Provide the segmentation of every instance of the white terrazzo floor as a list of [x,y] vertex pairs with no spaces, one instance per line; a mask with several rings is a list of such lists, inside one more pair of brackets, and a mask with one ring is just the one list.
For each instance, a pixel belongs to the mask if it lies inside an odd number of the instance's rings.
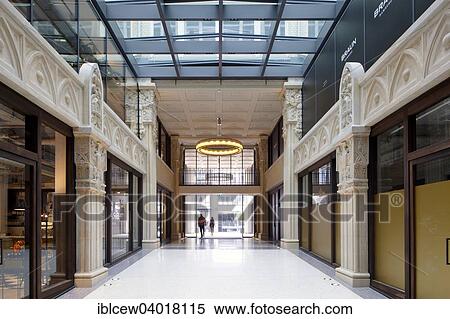
[[89,294],[86,298],[292,298],[360,298],[357,294],[328,276],[287,250],[275,248],[271,245],[259,245],[252,242],[237,241],[225,242],[218,240],[206,240],[201,243],[193,239],[189,243],[168,246],[154,250]]

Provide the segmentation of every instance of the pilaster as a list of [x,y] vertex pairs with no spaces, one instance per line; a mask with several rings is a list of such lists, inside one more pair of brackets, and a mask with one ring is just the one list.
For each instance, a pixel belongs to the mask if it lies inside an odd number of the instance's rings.
[[75,276],[75,284],[79,287],[92,287],[107,274],[107,270],[103,265],[103,241],[105,222],[105,189],[104,174],[107,168],[107,146],[94,136],[89,133],[83,133],[75,132],[75,154],[76,176],[77,210],[77,270]]
[[171,240],[177,240],[181,239],[184,235],[182,232],[182,219],[180,213],[180,207],[182,207],[182,199],[179,195],[179,191],[181,168],[181,153],[181,147],[178,135],[171,135],[171,167],[173,171],[174,175],[174,185],[173,199],[174,207],[172,207],[172,225]]
[[265,197],[265,173],[268,169],[268,135],[260,135],[258,146],[258,151],[257,155],[258,163],[258,171],[259,183],[261,187],[261,192],[262,196],[257,196],[257,210],[255,215],[256,221],[255,237],[262,240],[268,240],[269,237],[268,232],[268,224],[269,218],[268,214],[269,206],[267,205],[267,201]]
[[156,84],[146,80],[139,83],[140,92],[139,93],[139,104],[142,114],[141,120],[143,126],[142,139],[148,150],[148,157],[146,165],[146,173],[144,180],[144,192],[148,199],[144,205],[143,220],[143,238],[142,242],[143,248],[153,248],[159,246],[159,240],[157,237],[157,166],[156,168],[157,156],[157,97]]
[[284,171],[283,175],[284,185],[284,194],[281,205],[282,209],[281,220],[282,225],[281,230],[281,247],[290,249],[297,248],[299,243],[298,234],[298,218],[297,201],[298,185],[295,170],[294,148],[298,143],[302,133],[301,118],[302,96],[301,92],[302,86],[302,79],[290,79],[284,85],[283,120],[284,159]]
[[341,266],[336,269],[336,276],[355,287],[362,287],[370,285],[370,275],[368,271],[368,230],[367,201],[368,182],[367,173],[367,168],[369,160],[369,129],[361,127],[352,127],[352,134],[341,142],[337,147],[337,168],[339,175],[338,191],[340,198],[340,210],[342,215],[340,219],[346,221],[339,224],[341,231]]

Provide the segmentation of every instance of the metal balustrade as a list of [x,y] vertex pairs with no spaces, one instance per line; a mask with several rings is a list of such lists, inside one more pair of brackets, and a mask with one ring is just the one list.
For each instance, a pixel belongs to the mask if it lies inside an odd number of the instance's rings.
[[182,185],[217,185],[221,186],[232,185],[257,185],[258,181],[256,172],[254,168],[244,169],[191,169],[185,168],[182,172]]

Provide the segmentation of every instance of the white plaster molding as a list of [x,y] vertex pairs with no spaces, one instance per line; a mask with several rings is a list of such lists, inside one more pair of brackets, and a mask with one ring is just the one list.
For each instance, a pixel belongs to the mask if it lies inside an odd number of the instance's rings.
[[110,144],[108,151],[142,173],[146,173],[147,148],[143,142],[139,139],[113,110],[104,102],[104,128],[103,133],[105,138]]
[[341,77],[340,98],[338,102],[316,123],[313,128],[304,135],[294,149],[295,163],[295,172],[298,173],[330,153],[336,150],[337,145],[347,136],[348,136],[359,122],[360,94],[358,83],[364,72],[362,65],[358,63],[346,63]]
[[0,5],[0,80],[52,115],[73,126],[81,125],[82,119],[83,85],[77,74],[68,64],[35,29],[18,11],[10,2],[1,0]]
[[85,90],[84,101],[85,101],[84,126],[75,131],[92,134],[97,137],[103,144],[107,145],[108,151],[140,172],[145,173],[146,169],[147,149],[145,145],[111,108],[103,101],[103,89],[100,72],[98,65],[91,63],[84,63],[80,70],[80,75],[85,86]]
[[286,133],[286,125],[295,125],[295,133],[298,139],[300,139],[302,135],[302,93],[301,91],[303,83],[303,79],[289,79],[287,83],[286,81],[283,86],[283,111],[282,109],[283,117],[283,137]]
[[361,92],[362,120],[361,125],[372,126],[441,82],[450,77],[450,2],[446,0],[437,0],[429,8],[383,55],[367,72],[360,81]]

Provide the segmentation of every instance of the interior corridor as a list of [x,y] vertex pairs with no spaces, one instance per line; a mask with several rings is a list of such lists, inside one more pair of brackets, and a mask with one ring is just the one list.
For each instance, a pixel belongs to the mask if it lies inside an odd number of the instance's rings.
[[[115,274],[85,295],[86,289],[73,289],[62,298],[92,298],[96,299],[121,298],[193,298],[210,299],[233,298],[301,298],[382,298],[382,296],[369,288],[350,288],[332,278],[333,272],[321,263],[321,269],[314,265],[314,258],[306,256],[298,256],[287,250],[278,248],[270,243],[247,239],[188,239],[180,242],[166,245],[147,253],[141,252],[142,257],[130,266],[128,260],[125,266],[119,264]],[[120,267],[127,267],[121,271]]]

